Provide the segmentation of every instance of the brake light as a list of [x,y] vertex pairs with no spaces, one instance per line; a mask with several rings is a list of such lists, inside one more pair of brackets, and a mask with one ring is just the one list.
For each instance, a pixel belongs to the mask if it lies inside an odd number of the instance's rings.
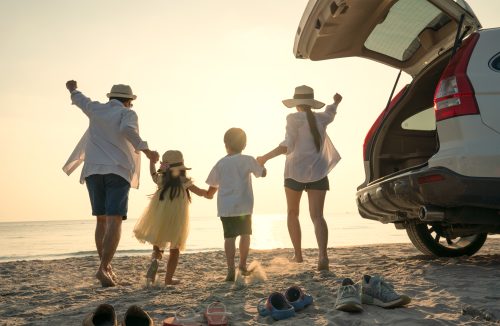
[[439,121],[454,117],[475,114],[479,114],[479,109],[476,101],[473,87],[467,75],[467,69],[471,55],[479,38],[479,33],[474,33],[464,41],[461,47],[456,53],[446,68],[439,82],[435,93],[434,104],[436,120]]
[[432,175],[422,176],[417,179],[418,184],[424,184],[437,182],[444,181],[445,179],[445,177],[439,174],[434,174]]
[[388,107],[382,111],[372,126],[369,130],[365,138],[363,146],[363,156],[366,162],[369,158],[369,146],[371,145],[372,139],[377,131],[381,125],[384,118],[388,112],[392,110],[392,109],[399,101],[403,96],[409,85],[405,85],[405,87],[399,91],[399,92],[391,101]]

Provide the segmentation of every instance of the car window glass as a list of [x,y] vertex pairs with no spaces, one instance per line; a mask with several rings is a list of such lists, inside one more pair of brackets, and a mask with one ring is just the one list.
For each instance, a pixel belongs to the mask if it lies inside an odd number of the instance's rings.
[[392,6],[383,22],[379,23],[373,30],[363,45],[368,49],[383,54],[401,61],[407,61],[420,48],[420,42],[418,36],[424,29],[429,28],[437,30],[451,20],[447,15],[446,15],[437,7],[425,0],[399,0]]
[[436,121],[435,117],[434,108],[432,107],[416,114],[408,118],[402,122],[401,127],[406,130],[412,130],[431,131],[436,129]]

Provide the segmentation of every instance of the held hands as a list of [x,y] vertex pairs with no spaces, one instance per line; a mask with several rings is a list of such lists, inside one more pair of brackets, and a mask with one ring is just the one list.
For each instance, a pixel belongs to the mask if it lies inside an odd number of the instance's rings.
[[336,93],[333,97],[334,102],[335,104],[339,104],[342,100],[342,96],[340,94]]
[[145,150],[144,151],[144,152],[147,158],[154,163],[157,163],[159,160],[159,153],[157,151]]
[[70,80],[66,82],[66,88],[67,88],[69,92],[71,92],[77,89],[77,82],[74,80]]
[[267,160],[262,156],[260,156],[256,158],[256,162],[257,161],[259,165],[264,166]]

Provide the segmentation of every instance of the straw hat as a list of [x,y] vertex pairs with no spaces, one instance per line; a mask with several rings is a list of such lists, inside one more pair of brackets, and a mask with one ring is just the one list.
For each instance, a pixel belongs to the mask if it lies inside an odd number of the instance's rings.
[[137,97],[137,96],[133,94],[131,87],[128,85],[121,84],[117,84],[112,86],[111,91],[107,95],[108,98],[114,97],[121,98],[133,99],[134,101]]
[[168,164],[169,168],[169,169],[174,170],[174,169],[181,170],[189,170],[192,168],[188,168],[184,166],[184,162],[182,153],[180,151],[174,150],[168,150],[163,154],[162,159],[162,164]]
[[319,109],[325,105],[325,104],[321,102],[314,99],[314,91],[312,88],[305,85],[295,87],[295,91],[293,99],[287,99],[282,101],[284,105],[290,108],[295,107],[298,105],[307,105],[314,109]]

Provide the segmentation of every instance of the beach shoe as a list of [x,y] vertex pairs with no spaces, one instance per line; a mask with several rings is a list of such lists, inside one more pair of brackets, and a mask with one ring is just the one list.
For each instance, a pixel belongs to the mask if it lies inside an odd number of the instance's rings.
[[100,304],[95,310],[95,311],[87,315],[82,324],[84,326],[118,326],[116,314],[114,309],[112,305],[106,304]]
[[335,307],[338,310],[349,312],[359,312],[363,310],[361,303],[361,299],[359,291],[359,287],[349,278],[345,278],[342,283],[338,289],[337,293],[337,297]]
[[192,309],[181,307],[176,310],[174,317],[168,317],[163,320],[163,326],[199,326],[203,325],[198,321],[198,316]]
[[230,313],[226,311],[225,305],[221,302],[217,301],[218,302],[211,303],[207,308],[204,314],[209,326],[227,326],[229,322],[229,317]]
[[270,316],[276,320],[281,320],[289,318],[294,316],[295,312],[294,308],[286,299],[284,295],[278,292],[276,292],[271,294],[268,298],[264,298],[259,301],[257,307],[258,312],[262,316]]
[[381,277],[377,276],[364,275],[362,278],[361,287],[361,295],[362,303],[376,305],[385,308],[393,308],[402,306],[408,304],[411,300],[408,296],[404,295],[402,296],[395,292],[393,285],[387,282]]
[[159,266],[158,259],[153,259],[151,262],[146,274],[146,278],[149,282],[154,283],[156,278],[157,271]]
[[300,287],[296,286],[292,286],[285,291],[284,295],[287,301],[293,306],[295,311],[298,311],[303,309],[309,305],[313,303],[313,298],[310,294],[304,293]]
[[137,306],[133,305],[128,308],[128,309],[125,314],[122,323],[123,326],[154,326],[154,322],[153,321],[150,317],[144,310]]

